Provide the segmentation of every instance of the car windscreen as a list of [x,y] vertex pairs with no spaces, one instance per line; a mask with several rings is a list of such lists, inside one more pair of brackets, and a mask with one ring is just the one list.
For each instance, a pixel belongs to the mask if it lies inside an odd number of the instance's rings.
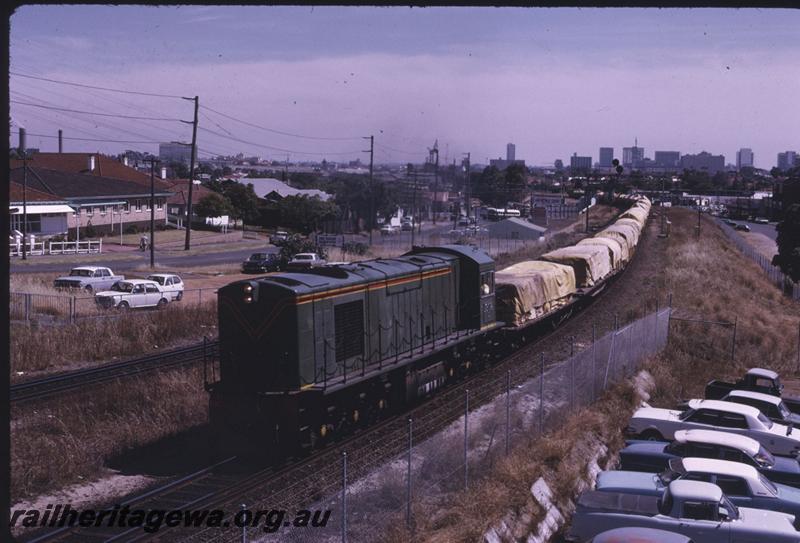
[[148,276],[147,279],[150,280],[154,281],[160,284],[160,285],[164,285],[164,283],[166,278],[162,276]]
[[767,429],[772,428],[773,424],[773,422],[761,412],[759,411],[758,415],[758,419]]
[[759,473],[758,477],[762,485],[768,489],[774,496],[778,496],[778,489],[773,482],[769,480],[761,474]]
[[719,503],[720,514],[726,513],[729,520],[734,520],[739,518],[739,512],[737,507],[731,502],[727,496],[723,495]]
[[133,284],[125,282],[116,282],[111,288],[111,290],[121,292],[131,292],[133,288]]
[[252,255],[251,254],[250,260],[252,261],[256,261],[265,260],[267,257],[267,255],[263,253],[257,253]]
[[783,418],[786,419],[790,418],[791,414],[791,412],[783,401],[778,404],[778,408]]
[[93,276],[93,271],[89,270],[74,269],[70,272],[69,276],[91,277]]
[[760,465],[764,467],[772,467],[775,463],[775,459],[773,455],[762,446],[760,446],[758,451],[755,456],[755,461]]
[[680,414],[679,416],[679,420],[683,421],[687,419],[693,414],[695,410],[690,408],[691,409],[687,409]]

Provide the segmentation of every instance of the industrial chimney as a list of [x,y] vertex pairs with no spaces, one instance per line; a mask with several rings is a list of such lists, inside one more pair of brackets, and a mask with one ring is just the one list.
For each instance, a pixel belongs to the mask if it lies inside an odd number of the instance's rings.
[[62,129],[58,129],[58,150],[59,154],[63,153],[63,133]]
[[23,155],[26,151],[26,131],[24,127],[19,127],[19,141],[18,154]]

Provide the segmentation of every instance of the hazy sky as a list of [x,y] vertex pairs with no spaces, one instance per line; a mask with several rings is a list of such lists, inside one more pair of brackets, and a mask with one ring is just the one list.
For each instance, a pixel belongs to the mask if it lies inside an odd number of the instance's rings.
[[[34,80],[17,74],[132,91],[200,97],[199,157],[240,152],[284,160],[369,158],[361,136],[376,135],[376,161],[422,161],[435,139],[439,139],[441,160],[450,162],[471,151],[473,164],[505,155],[506,142],[515,142],[517,157],[540,166],[577,153],[598,160],[599,146],[613,146],[617,157],[637,138],[649,158],[655,150],[677,150],[684,154],[707,150],[734,162],[739,147],[752,147],[757,167],[772,168],[780,151],[800,149],[800,11],[769,9],[603,9],[517,8],[224,7],[64,6],[23,6],[11,18],[10,76],[12,135],[20,125],[28,129],[28,146],[57,151],[57,140],[34,135],[55,135],[60,127],[66,136],[104,141],[64,140],[65,151],[119,152],[125,149],[158,152],[156,143],[108,143],[109,139],[142,142],[191,141],[191,127],[185,123],[95,116],[18,104],[12,101],[84,111],[144,117],[192,120],[191,101],[115,93]],[[355,138],[338,140],[301,138],[268,131],[233,120],[223,115],[276,131],[318,138]]]

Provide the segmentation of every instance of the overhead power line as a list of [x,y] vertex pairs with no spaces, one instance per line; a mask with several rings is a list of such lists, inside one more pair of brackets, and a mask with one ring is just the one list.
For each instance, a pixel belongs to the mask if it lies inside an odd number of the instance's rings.
[[169,98],[182,99],[182,96],[134,91],[123,90],[89,85],[35,76],[14,72],[9,72],[10,75],[31,79],[65,85],[113,92],[136,95]]
[[376,146],[385,150],[398,153],[411,155],[415,155],[426,154],[426,151],[422,150],[418,151],[408,151],[397,149],[387,146],[384,144],[379,144],[375,143]]
[[70,109],[31,103],[14,100],[10,100],[11,103],[52,110],[97,116],[121,118],[125,119],[157,121],[176,122],[187,122],[180,119],[170,118],[146,117],[104,113],[86,111]]
[[361,150],[356,150],[344,152],[313,152],[293,150],[275,147],[249,141],[245,140],[218,132],[202,127],[197,127],[201,130],[223,138],[241,143],[276,151],[288,153],[310,155],[318,155],[322,156],[337,155],[356,155],[361,153]]
[[[61,139],[68,140],[110,143],[118,143],[141,144],[158,144],[162,142],[151,140],[116,140],[97,138],[86,138],[62,136]],[[27,132],[27,136],[49,138],[53,138],[57,139],[60,137],[56,135],[40,134]],[[12,135],[18,135],[19,131],[15,132],[12,132]]]
[[299,138],[315,140],[340,141],[351,141],[363,139],[361,137],[328,137],[310,136],[297,134],[278,130],[254,124],[250,122],[239,119],[205,106],[200,107],[233,121],[255,128],[281,135]]

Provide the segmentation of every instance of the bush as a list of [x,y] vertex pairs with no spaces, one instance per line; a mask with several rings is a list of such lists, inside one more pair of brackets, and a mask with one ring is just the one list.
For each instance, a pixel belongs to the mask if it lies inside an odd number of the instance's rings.
[[135,225],[130,225],[126,227],[125,226],[124,233],[129,234],[135,234],[139,232],[139,228]]
[[342,253],[347,254],[353,254],[359,256],[365,255],[369,248],[367,244],[360,242],[349,241],[342,244]]
[[89,224],[84,228],[84,234],[86,238],[93,238],[97,237],[97,232],[93,225]]

